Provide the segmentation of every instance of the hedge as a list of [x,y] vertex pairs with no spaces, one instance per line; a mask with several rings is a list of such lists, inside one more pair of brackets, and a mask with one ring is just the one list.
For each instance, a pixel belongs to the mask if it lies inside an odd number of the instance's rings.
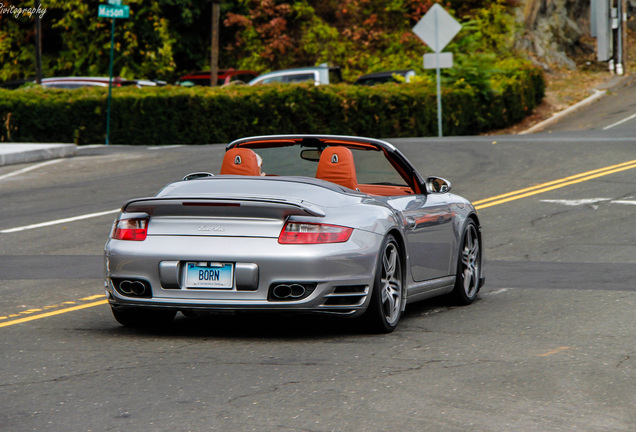
[[[433,85],[417,84],[387,84],[369,87],[344,84],[314,87],[308,84],[290,85],[237,86],[222,88],[191,87],[113,88],[110,143],[139,145],[224,143],[243,136],[290,133],[342,134],[375,137],[437,136],[436,90]],[[16,90],[0,90],[0,142],[73,142],[79,144],[104,143],[106,124],[107,91],[102,88],[64,90],[30,87]],[[492,76],[488,91],[479,92],[467,82],[459,82],[443,86],[443,132],[445,136],[476,134],[514,124],[529,114],[543,99],[545,87],[542,71],[532,67],[514,67]]]

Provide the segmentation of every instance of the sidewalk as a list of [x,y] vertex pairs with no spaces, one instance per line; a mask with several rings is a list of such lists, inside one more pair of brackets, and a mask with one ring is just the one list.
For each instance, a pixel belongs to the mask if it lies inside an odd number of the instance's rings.
[[49,143],[45,144],[31,143],[16,143],[0,144],[0,166],[41,161],[57,158],[75,156],[78,147],[74,144],[67,144]]

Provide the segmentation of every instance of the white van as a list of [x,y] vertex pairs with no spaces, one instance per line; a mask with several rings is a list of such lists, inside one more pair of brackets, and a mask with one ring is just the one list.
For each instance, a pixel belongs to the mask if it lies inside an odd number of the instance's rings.
[[275,71],[263,74],[250,81],[248,85],[279,83],[289,83],[312,82],[316,85],[336,84],[342,81],[341,72],[339,67],[329,67],[325,65],[319,66],[307,67]]

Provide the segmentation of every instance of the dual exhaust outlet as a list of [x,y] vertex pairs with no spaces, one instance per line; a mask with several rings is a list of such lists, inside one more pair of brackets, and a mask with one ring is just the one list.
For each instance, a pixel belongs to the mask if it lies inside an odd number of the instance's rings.
[[124,280],[118,283],[118,287],[120,292],[126,295],[140,296],[147,295],[147,288],[145,284],[140,281],[136,281]]
[[296,284],[280,284],[273,287],[271,293],[273,299],[278,300],[294,300],[302,298],[307,294],[307,290],[304,285]]

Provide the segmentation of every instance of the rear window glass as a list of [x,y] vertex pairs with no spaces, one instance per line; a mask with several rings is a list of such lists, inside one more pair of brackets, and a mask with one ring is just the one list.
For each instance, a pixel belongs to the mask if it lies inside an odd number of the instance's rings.
[[[271,148],[262,148],[252,149],[263,159],[261,171],[268,175],[295,176],[315,177],[318,161],[305,160],[301,158],[301,151],[308,148],[296,146],[291,146]],[[354,156],[357,180],[361,184],[392,185],[407,186],[407,182],[403,179],[387,159],[382,151],[351,149]]]

